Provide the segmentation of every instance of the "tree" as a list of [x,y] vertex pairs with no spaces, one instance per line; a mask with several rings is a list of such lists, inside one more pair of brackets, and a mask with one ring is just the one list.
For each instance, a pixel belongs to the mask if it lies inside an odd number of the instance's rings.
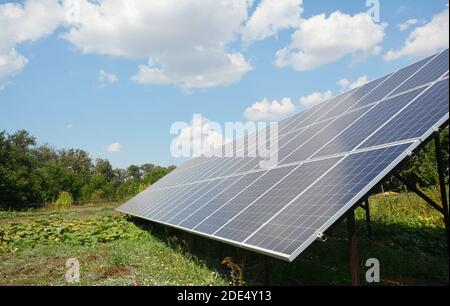
[[148,184],[153,184],[160,179],[166,175],[170,172],[168,169],[169,168],[160,167],[156,167],[153,169],[148,173],[144,175],[144,181]]
[[150,163],[147,163],[142,165],[141,164],[140,169],[142,174],[144,175],[152,171],[155,167],[155,165]]
[[127,175],[129,179],[136,180],[140,180],[142,177],[141,171],[139,166],[134,165],[130,165],[127,169]]
[[103,176],[106,181],[108,182],[112,182],[115,178],[115,174],[112,166],[108,160],[104,159],[96,159],[94,168],[93,169],[93,173],[99,175]]
[[30,153],[31,148],[36,144],[35,138],[29,135],[30,134],[22,129],[13,134],[6,134],[6,132],[0,132],[0,204],[12,204],[24,202],[32,202],[37,200],[38,195],[34,187],[36,184],[36,174],[32,171],[35,165],[33,157]]
[[125,183],[127,179],[127,170],[118,168],[113,170],[116,184],[120,185],[121,184]]

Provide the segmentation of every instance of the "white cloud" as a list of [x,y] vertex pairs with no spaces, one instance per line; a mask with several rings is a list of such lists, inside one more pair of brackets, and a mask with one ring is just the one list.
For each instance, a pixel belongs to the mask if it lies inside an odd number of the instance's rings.
[[195,156],[209,152],[232,140],[223,136],[221,126],[217,123],[213,122],[202,116],[195,116],[193,120],[183,128],[179,132],[178,136],[172,141],[171,147],[176,148],[190,148],[191,152],[189,152]]
[[254,1],[255,0],[246,0],[247,2],[248,8],[249,8],[253,7]]
[[281,30],[300,26],[300,16],[303,10],[301,6],[304,0],[285,0],[281,1],[277,0],[262,0],[250,18],[246,23],[242,31],[242,36],[244,41],[260,40],[277,34]]
[[[139,70],[131,79],[136,82],[143,84],[158,84],[162,85],[175,84],[187,89],[204,88],[229,85],[240,81],[243,75],[253,69],[241,53],[234,53],[228,54],[218,51],[205,50],[196,52],[192,54],[180,54],[177,56],[173,54],[174,57],[166,62],[170,65],[160,68],[152,64],[146,65],[140,65]],[[190,66],[191,69],[183,69],[185,65]]]
[[8,77],[21,72],[25,66],[29,61],[23,56],[17,53],[15,49],[11,49],[9,52],[5,52],[4,54],[0,53],[0,82]]
[[418,22],[418,20],[416,19],[408,19],[408,20],[402,23],[397,25],[400,31],[405,31],[412,26],[417,24]]
[[113,143],[107,146],[106,151],[110,153],[117,153],[121,151],[123,147],[119,142],[114,142],[116,143]]
[[369,83],[369,78],[368,80],[367,75],[362,75],[364,76],[360,76],[355,82],[351,83],[350,82],[350,81],[346,79],[342,79],[337,82],[337,84],[341,86],[343,91],[351,90],[362,86],[368,83]]
[[352,90],[356,88],[360,87],[368,83],[369,81],[367,76],[366,75],[359,77],[355,82],[351,83],[348,79],[344,78],[338,81],[337,84],[341,86],[342,90],[341,91],[343,92],[348,90]]
[[0,81],[8,77],[21,72],[28,61],[24,56],[17,53],[15,48],[18,44],[26,42],[34,42],[43,37],[51,34],[64,20],[64,11],[63,7],[58,1],[50,0],[42,0],[38,1],[28,0],[23,3],[10,3],[0,4]]
[[328,90],[329,91],[321,92],[315,92],[311,94],[306,96],[302,96],[300,99],[300,103],[306,108],[310,108],[323,102],[331,98],[332,96],[332,92]]
[[247,10],[247,1],[237,0],[208,1],[198,0],[163,0],[104,0],[100,2],[81,0],[79,21],[62,36],[84,53],[95,53],[130,58],[148,58],[150,65],[141,65],[136,75],[132,77],[134,81],[147,84],[174,84],[189,88],[201,88],[231,84],[240,80],[243,75],[252,69],[242,54],[228,51],[229,45],[235,41],[244,21],[248,19]]
[[402,48],[398,50],[391,49],[383,56],[386,61],[395,60],[405,57],[415,57],[431,55],[449,46],[449,11],[447,7],[444,11],[434,16],[430,22],[422,26],[416,27],[410,34],[406,40]]
[[325,64],[337,61],[347,55],[369,54],[377,51],[384,37],[386,24],[376,24],[368,14],[364,13],[360,13],[353,16],[336,11],[327,18],[325,14],[317,15],[303,21],[298,29],[291,37],[291,42],[289,46],[277,51],[276,56],[275,65],[279,67],[291,66],[295,70],[302,71],[311,70]]
[[66,127],[68,129],[72,129],[73,128],[73,124],[67,124]]
[[350,83],[350,81],[348,79],[344,78],[340,80],[336,83],[341,86],[342,90],[343,91],[349,87]]
[[118,77],[113,73],[111,73],[105,72],[103,69],[99,71],[99,75],[98,80],[102,83],[114,83],[118,81],[119,80]]
[[295,106],[290,98],[284,98],[279,102],[275,100],[269,101],[266,97],[262,101],[256,102],[250,107],[245,110],[244,115],[248,120],[256,121],[269,120],[274,120],[279,118],[294,111],[295,110]]

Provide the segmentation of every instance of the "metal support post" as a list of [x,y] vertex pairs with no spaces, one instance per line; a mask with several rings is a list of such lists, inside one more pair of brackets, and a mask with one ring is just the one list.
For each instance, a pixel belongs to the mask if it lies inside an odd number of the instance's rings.
[[444,221],[446,233],[447,243],[449,248],[449,213],[447,195],[446,191],[445,176],[443,159],[440,139],[440,135],[436,134],[434,139],[436,155],[438,167],[439,181],[441,197],[443,214],[444,214]]
[[357,245],[357,240],[355,228],[355,221],[354,208],[347,213],[347,224],[348,238],[350,258],[350,264],[352,283],[353,286],[359,286],[359,263]]
[[372,233],[371,220],[370,211],[369,200],[368,197],[365,201],[365,205],[364,205],[366,217],[366,222],[367,236],[369,240],[372,240]]

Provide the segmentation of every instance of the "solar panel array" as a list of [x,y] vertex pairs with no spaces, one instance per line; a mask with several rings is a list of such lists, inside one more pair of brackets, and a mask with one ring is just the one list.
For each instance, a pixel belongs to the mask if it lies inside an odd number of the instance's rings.
[[[362,198],[423,141],[430,137],[434,130],[448,123],[449,114],[448,49],[439,53],[331,99],[308,110],[285,119],[279,122],[278,143],[278,165],[270,169],[260,169],[260,157],[200,157],[189,160],[149,188],[118,208],[122,212],[269,255],[291,261]],[[235,155],[257,145],[252,137],[245,137],[224,146],[221,150],[232,150]]]

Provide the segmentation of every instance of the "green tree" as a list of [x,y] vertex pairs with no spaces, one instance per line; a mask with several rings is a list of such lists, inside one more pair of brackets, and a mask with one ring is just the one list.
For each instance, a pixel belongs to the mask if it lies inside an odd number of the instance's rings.
[[13,134],[8,134],[5,132],[0,132],[0,204],[8,205],[25,202],[34,202],[39,200],[39,194],[34,187],[39,184],[39,180],[33,170],[35,167],[35,160],[30,152],[31,148],[35,146],[36,142],[34,137],[30,136],[28,132],[21,130]]
[[142,177],[142,175],[140,167],[136,165],[130,165],[127,169],[127,175],[129,179],[136,180],[136,181],[141,179]]
[[99,175],[103,176],[106,181],[108,182],[112,182],[115,178],[115,174],[112,166],[108,160],[104,159],[96,159],[94,168],[93,169],[93,173]]

